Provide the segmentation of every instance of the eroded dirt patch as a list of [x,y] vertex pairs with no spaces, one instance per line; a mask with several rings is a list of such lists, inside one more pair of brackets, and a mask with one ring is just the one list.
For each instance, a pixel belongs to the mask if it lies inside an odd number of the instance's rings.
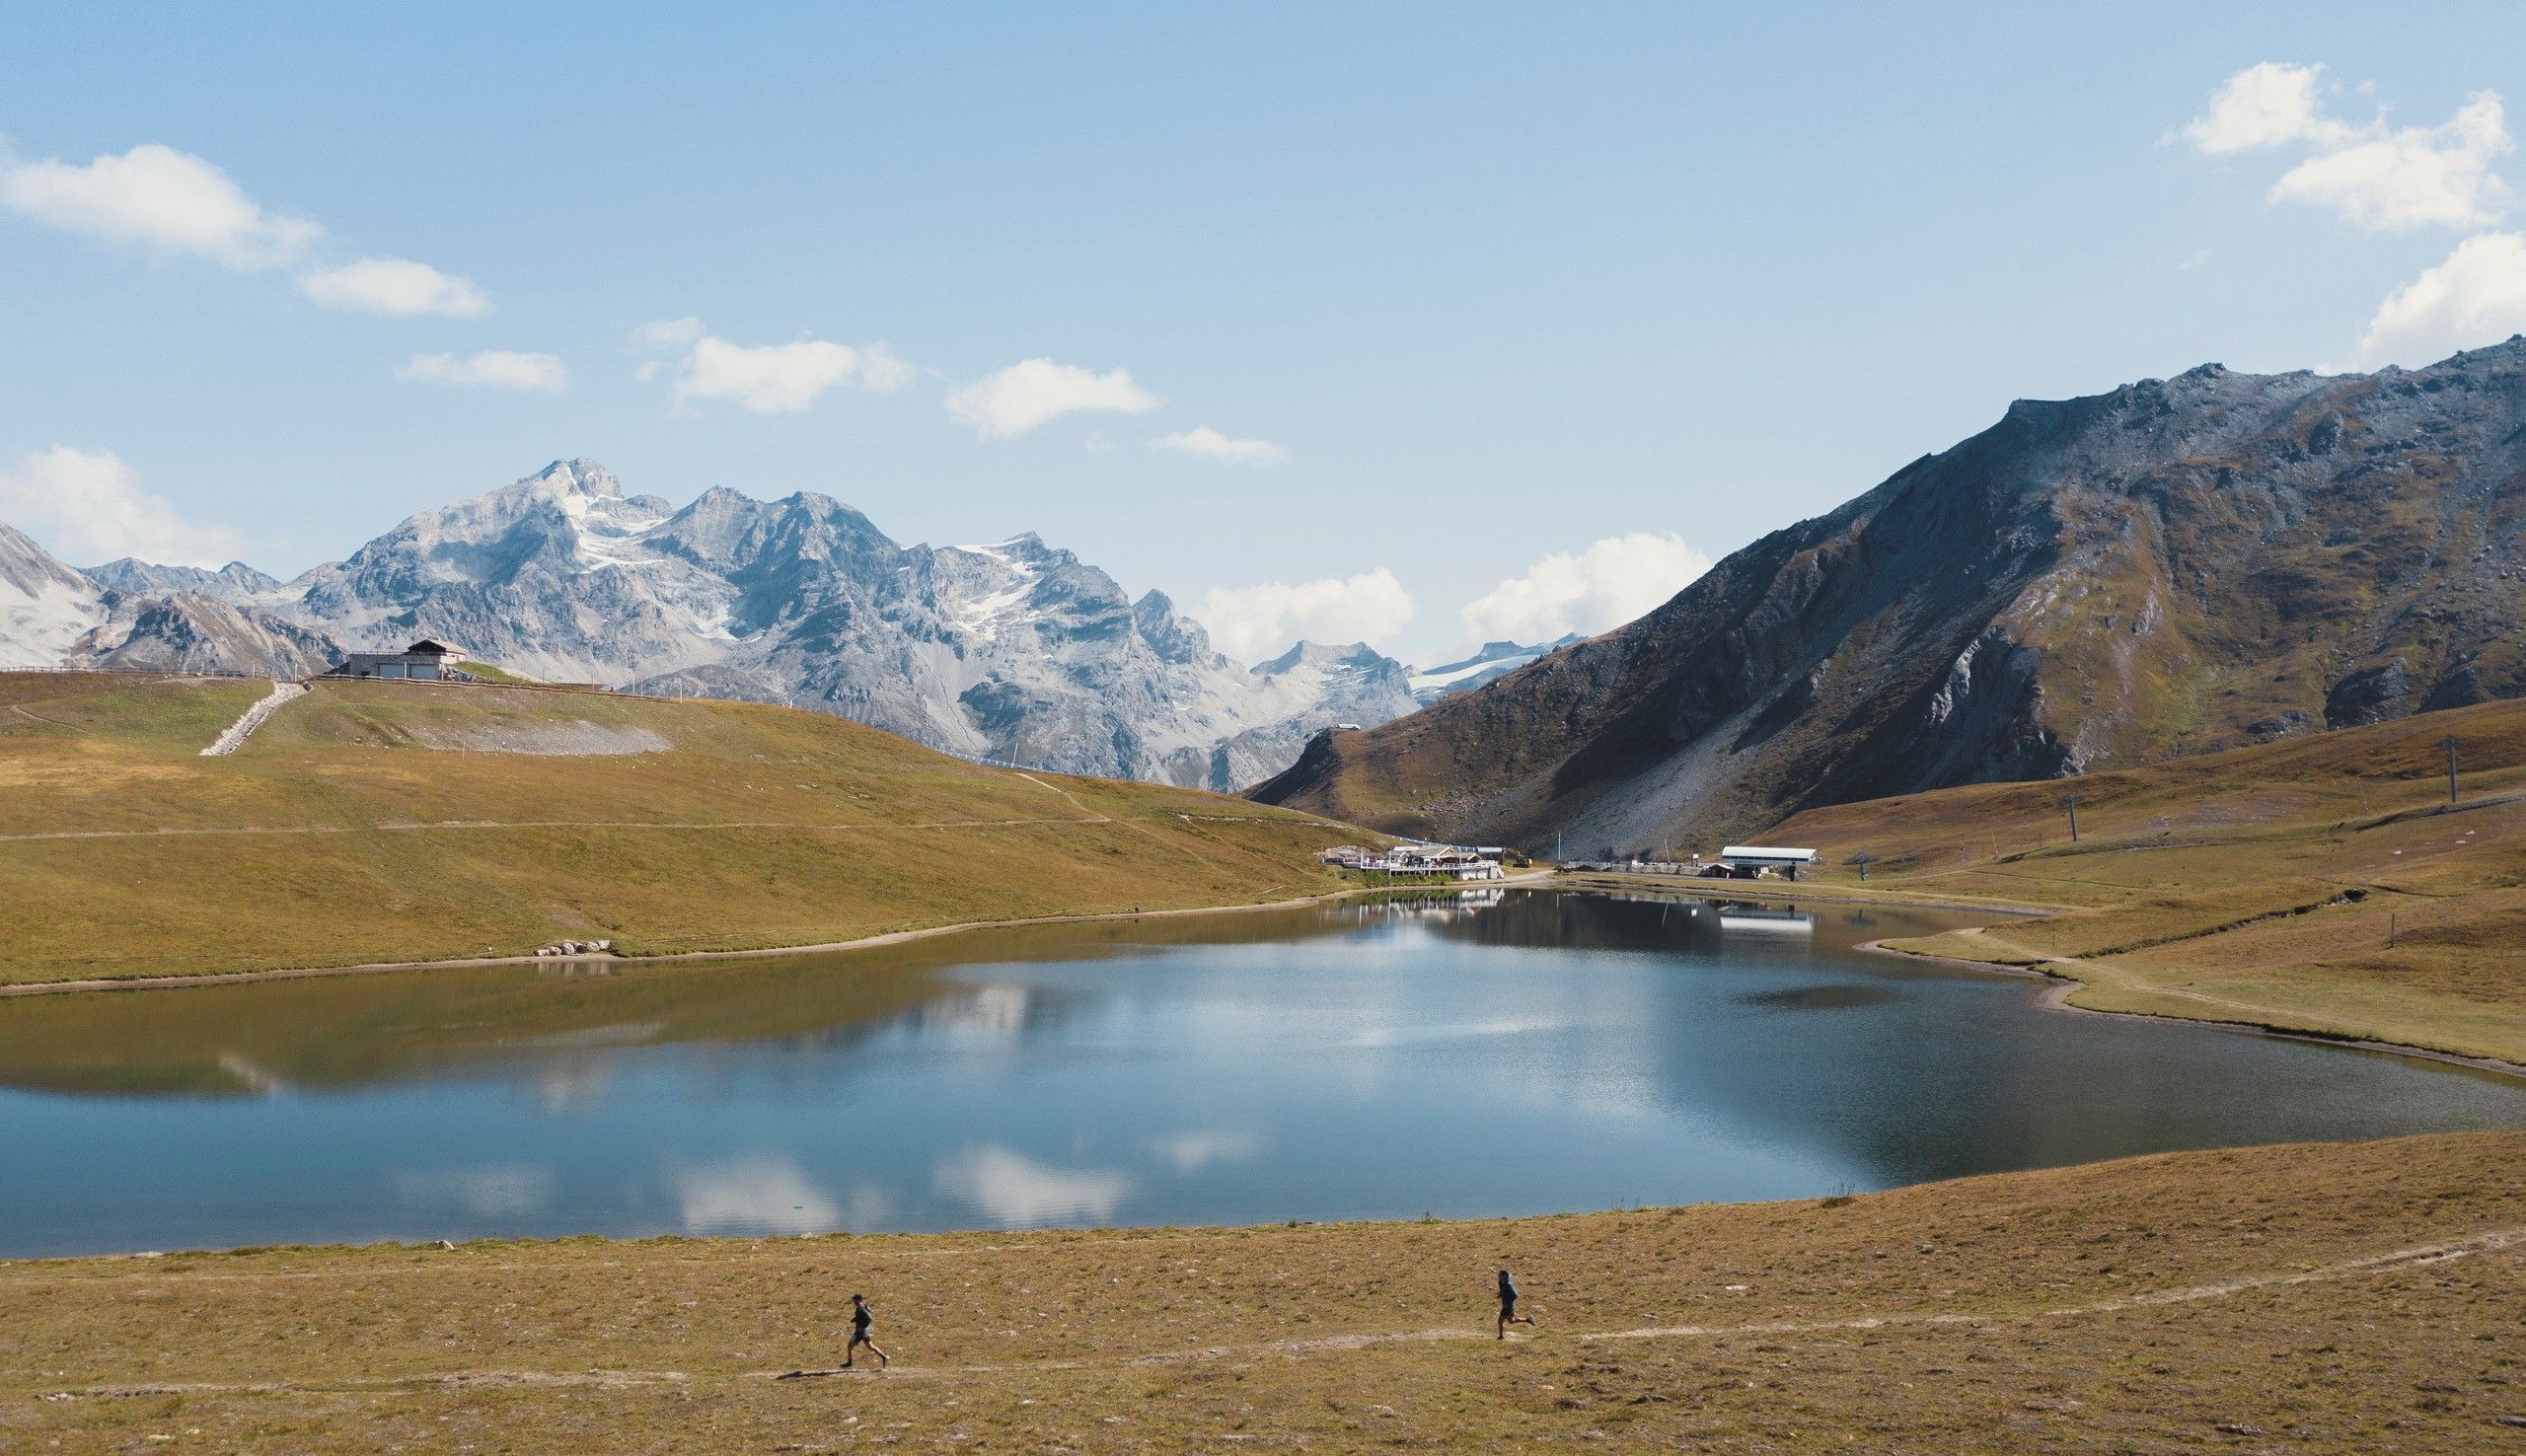
[[549,721],[492,724],[464,727],[417,723],[409,728],[413,740],[423,747],[443,751],[505,753],[538,756],[616,756],[666,752],[674,746],[666,737],[648,728],[634,725],[607,726],[581,719],[567,722]]

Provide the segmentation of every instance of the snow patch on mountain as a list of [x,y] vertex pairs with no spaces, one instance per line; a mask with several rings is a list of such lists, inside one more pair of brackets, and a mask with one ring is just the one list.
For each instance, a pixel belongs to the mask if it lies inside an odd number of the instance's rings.
[[0,523],[0,669],[60,666],[75,643],[104,620],[107,615],[103,590],[85,576],[61,564],[24,534]]
[[1414,669],[1410,679],[1410,688],[1416,702],[1426,705],[1448,695],[1477,688],[1527,665],[1557,648],[1583,639],[1574,632],[1546,645],[1528,646],[1510,641],[1486,642],[1479,651],[1463,660],[1425,670]]
[[1109,575],[1029,533],[989,545],[936,547],[896,544],[854,508],[810,491],[768,502],[715,486],[682,508],[630,492],[599,463],[562,460],[500,489],[409,517],[348,556],[284,584],[240,565],[215,573],[122,560],[84,576],[50,562],[14,568],[18,619],[0,640],[29,664],[66,661],[309,673],[344,649],[383,649],[427,635],[539,679],[789,704],[846,716],[951,751],[1079,771],[1235,790],[1285,768],[1314,731],[1335,721],[1380,722],[1414,707],[1406,668],[1365,646],[1304,645],[1251,670],[1216,652],[1206,631],[1157,591],[1132,600]]

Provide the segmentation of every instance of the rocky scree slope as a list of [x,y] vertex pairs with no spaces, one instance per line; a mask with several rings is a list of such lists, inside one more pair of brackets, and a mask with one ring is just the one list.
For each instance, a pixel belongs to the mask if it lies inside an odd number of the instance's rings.
[[1254,797],[1406,833],[1550,846],[1558,833],[1573,853],[1715,846],[1802,809],[1961,783],[2053,777],[2525,693],[2526,339],[2424,368],[2348,377],[2239,375],[2214,365],[2070,401],[2018,401],[1990,430],[1911,465],[1840,509],[1753,542],[1647,617],[1378,730],[1316,738],[1293,769],[1254,790]]
[[338,658],[339,644],[326,634],[254,604],[250,594],[259,587],[277,587],[271,579],[235,562],[218,573],[124,560],[85,573],[61,564],[21,533],[0,524],[0,668],[74,666],[175,671],[228,671],[295,676],[321,671]]

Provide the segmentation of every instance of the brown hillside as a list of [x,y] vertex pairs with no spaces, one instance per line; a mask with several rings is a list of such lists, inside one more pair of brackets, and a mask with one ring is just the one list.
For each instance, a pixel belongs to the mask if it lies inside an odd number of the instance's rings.
[[763,705],[456,685],[319,682],[228,758],[199,753],[272,685],[259,680],[0,673],[0,983],[522,954],[556,940],[604,938],[640,953],[821,943],[952,922],[1270,901],[1335,889],[1313,852],[1347,834],[1304,817],[1187,789],[984,768],[832,716]]
[[2413,371],[2342,377],[2236,375],[2213,366],[2069,402],[2019,401],[1991,430],[1911,466],[1837,511],[1754,542],[1640,621],[1384,727],[1326,740],[1253,796],[1403,832],[1548,846],[1557,832],[1587,854],[1731,837],[1805,809],[1940,787],[2111,768],[2526,692],[2526,339]]
[[[1860,1197],[1482,1222],[1141,1231],[300,1249],[0,1264],[0,1440],[30,1451],[516,1452],[966,1450],[1047,1452],[1608,1450],[1615,1451],[2494,1453],[2526,1439],[2526,1363],[2515,1335],[2526,1292],[2526,1135],[2482,1133],[2370,1143],[2210,1151],[1944,1183]],[[892,1368],[785,1381],[783,1371],[835,1366],[851,1291],[869,1293]],[[1496,1263],[1514,1265],[1538,1325],[1495,1342],[1485,1295]]]
[[[2505,701],[2044,784],[1978,785],[1809,811],[1766,833],[1825,853],[1821,885],[1857,891],[1859,856],[1867,855],[1871,893],[2062,908],[2042,920],[2010,920],[1896,947],[2041,968],[2081,981],[2073,1005],[2250,1023],[2392,1042],[2526,1063],[2526,702]],[[2460,741],[2460,801],[2448,805],[2443,739]],[[2069,840],[2064,796],[2076,793],[2081,838]]]

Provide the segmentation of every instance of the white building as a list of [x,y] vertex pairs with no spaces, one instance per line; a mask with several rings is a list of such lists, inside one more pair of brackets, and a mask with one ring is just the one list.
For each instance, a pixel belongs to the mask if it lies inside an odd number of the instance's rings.
[[1813,868],[1820,863],[1818,850],[1811,848],[1740,845],[1723,847],[1719,861],[1736,877],[1750,878],[1768,870],[1794,881],[1802,868]]

